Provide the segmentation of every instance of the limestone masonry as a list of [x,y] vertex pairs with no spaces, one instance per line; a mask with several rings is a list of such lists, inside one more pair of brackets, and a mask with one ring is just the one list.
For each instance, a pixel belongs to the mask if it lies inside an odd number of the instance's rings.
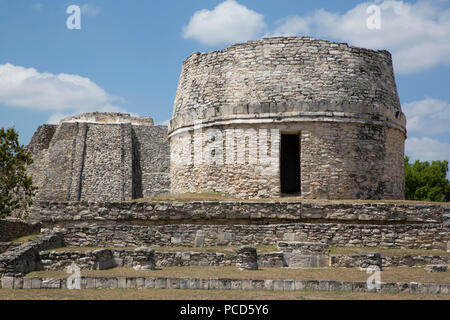
[[175,193],[212,191],[235,195],[239,197],[268,197],[288,193],[301,194],[302,198],[323,199],[404,199],[403,161],[406,119],[401,109],[394,77],[391,56],[388,51],[374,51],[307,37],[279,37],[233,45],[224,50],[207,53],[194,53],[183,62],[169,133],[171,153],[171,191]]
[[34,135],[28,147],[33,153],[34,164],[30,167],[30,171],[39,189],[38,198],[47,200],[70,201],[88,201],[125,200],[146,197],[167,192],[169,188],[169,147],[167,141],[167,126],[154,126],[151,117],[133,117],[128,114],[100,113],[90,113],[63,119],[59,125],[46,125],[40,126]]
[[[378,200],[404,199],[404,144],[406,137],[406,120],[400,105],[389,52],[368,50],[308,37],[276,37],[234,45],[220,51],[192,54],[183,63],[171,119],[168,126],[155,126],[151,117],[137,117],[122,113],[88,113],[63,119],[58,125],[39,126],[28,147],[35,161],[28,169],[39,190],[26,222],[13,219],[0,220],[0,288],[68,288],[73,279],[46,279],[25,277],[30,271],[71,269],[73,262],[81,270],[110,269],[119,266],[141,270],[172,266],[234,266],[240,269],[256,270],[261,267],[312,268],[316,267],[387,268],[395,266],[425,267],[429,272],[448,272],[450,254],[450,208],[449,204]],[[79,279],[81,288],[155,288],[291,290],[373,291],[366,282],[348,282],[321,280],[278,280],[127,277],[83,277]],[[449,284],[401,283],[381,283],[380,292],[449,293]],[[220,199],[235,199],[227,201],[183,201],[184,196],[134,201],[130,200],[168,193],[192,193],[221,193]],[[237,246],[235,252],[188,251],[175,248],[182,247]],[[333,254],[329,247],[372,247],[367,251]],[[408,249],[397,255],[382,254],[371,248]],[[257,252],[257,246],[276,246],[278,250]],[[16,238],[32,235],[23,244]],[[97,247],[74,250],[69,247]]]
[[368,50],[333,42],[305,37],[277,37],[233,45],[221,51],[191,54],[183,63],[169,127],[154,126],[151,118],[115,113],[90,113],[63,119],[59,125],[44,125],[38,128],[29,145],[35,160],[30,170],[39,188],[38,200],[87,201],[130,200],[164,193],[217,192],[242,198],[270,197],[291,194],[307,199],[404,199],[404,178],[403,165],[406,120],[400,106],[389,52]]

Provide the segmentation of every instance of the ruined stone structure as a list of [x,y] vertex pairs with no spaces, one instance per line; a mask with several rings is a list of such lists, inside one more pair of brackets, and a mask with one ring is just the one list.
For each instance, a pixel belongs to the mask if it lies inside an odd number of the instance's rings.
[[284,193],[293,193],[309,199],[404,199],[403,161],[406,120],[400,105],[394,77],[390,52],[374,51],[307,37],[279,37],[233,45],[224,50],[205,53],[194,53],[183,62],[169,130],[171,153],[171,191],[175,193],[196,192],[219,192],[245,198],[278,196]]
[[169,188],[169,147],[167,141],[167,126],[155,126],[152,119],[148,117],[133,117],[128,114],[106,113],[89,113],[62,119],[59,125],[40,125],[27,148],[33,152],[34,164],[29,168],[35,182],[39,188],[38,199],[64,201],[86,201],[127,200],[145,197],[167,192]]

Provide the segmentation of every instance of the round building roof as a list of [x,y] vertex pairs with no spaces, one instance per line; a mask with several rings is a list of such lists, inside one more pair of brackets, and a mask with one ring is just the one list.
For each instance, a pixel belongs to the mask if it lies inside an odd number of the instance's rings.
[[169,132],[192,125],[197,122],[207,123],[233,119],[275,119],[305,116],[309,117],[358,117],[389,122],[405,131],[406,119],[402,113],[394,77],[391,55],[388,51],[371,50],[354,47],[347,44],[315,39],[308,37],[275,37],[233,45],[223,50],[206,53],[193,53],[183,63],[173,110],[173,117],[169,125]]

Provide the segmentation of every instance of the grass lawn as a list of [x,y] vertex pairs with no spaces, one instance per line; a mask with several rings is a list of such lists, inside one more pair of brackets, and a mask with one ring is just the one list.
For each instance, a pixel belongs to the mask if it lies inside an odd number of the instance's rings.
[[98,289],[82,290],[22,290],[0,289],[0,300],[15,300],[19,299],[28,300],[188,300],[298,300],[403,300],[450,300],[450,295],[434,294],[395,294],[375,293],[341,292],[326,292],[304,291],[291,292],[275,291],[256,291],[234,290],[190,290],[180,289],[176,290],[168,289],[108,289],[102,290]]
[[[264,267],[257,270],[239,270],[235,267],[212,267],[184,266],[182,267],[163,267],[156,270],[141,270],[137,271],[130,267],[121,267],[105,270],[86,270],[81,272],[81,276],[122,277],[168,277],[181,278],[185,277],[206,278],[225,278],[248,279],[278,279],[301,280],[327,280],[350,281],[366,281],[370,274],[356,268],[320,268],[302,269],[272,268]],[[388,268],[381,272],[381,282],[414,282],[429,283],[450,284],[450,278],[449,273],[428,273],[422,268],[398,267],[394,268]],[[26,275],[29,277],[52,278],[61,278],[69,276],[65,271],[34,271]]]
[[28,241],[33,239],[41,235],[42,234],[33,234],[35,235],[30,235],[17,238],[10,241],[11,242],[19,243],[23,243],[28,242]]

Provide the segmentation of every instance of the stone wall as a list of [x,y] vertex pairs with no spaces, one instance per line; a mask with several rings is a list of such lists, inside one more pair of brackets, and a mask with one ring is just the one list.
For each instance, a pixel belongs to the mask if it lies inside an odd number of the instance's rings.
[[62,247],[65,245],[63,238],[60,234],[54,233],[56,234],[45,234],[31,240],[9,250],[0,255],[0,277],[4,275],[7,276],[22,276],[29,272],[37,270],[43,270],[40,257],[39,252],[45,250]]
[[45,200],[74,201],[88,201],[126,200],[168,192],[170,183],[169,178],[169,147],[166,135],[167,127],[161,126],[153,126],[153,119],[146,117],[132,117],[126,114],[96,113],[91,113],[64,119],[58,126],[40,127],[33,137],[28,147],[33,153],[33,157],[37,161],[28,168],[39,189],[37,198]]
[[36,234],[40,233],[41,223],[33,223],[33,224],[18,220],[14,219],[0,219],[0,242],[5,242],[21,237],[29,235]]
[[406,120],[399,103],[390,54],[386,51],[375,51],[352,47],[346,44],[312,39],[307,37],[262,39],[232,46],[224,50],[207,53],[195,53],[184,61],[179,81],[172,119],[169,125],[169,136],[171,148],[171,192],[176,193],[213,191],[245,198],[279,196],[281,192],[280,183],[280,136],[285,133],[300,135],[300,170],[301,196],[306,199],[404,199],[403,161]]
[[[416,254],[402,254],[400,255],[382,255],[381,259],[382,261],[382,267],[416,267],[428,265],[450,265],[450,256],[441,255],[423,254],[422,255]],[[361,263],[361,254],[354,254],[352,255],[330,255],[330,261],[329,265],[333,267],[346,267],[351,268],[360,267]]]
[[[254,108],[276,105],[279,112],[287,111],[280,108],[295,102],[301,102],[308,105],[320,102],[336,106],[328,111],[346,111],[344,106],[338,105],[346,100],[347,104],[360,103],[374,109],[383,107],[396,112],[401,110],[394,77],[390,52],[384,51],[375,51],[308,37],[277,37],[233,45],[223,50],[206,53],[194,53],[183,62],[176,96],[171,124],[172,129],[192,124],[195,119],[218,115],[226,108],[231,107],[252,108],[253,113],[262,113]],[[196,113],[194,120],[187,118],[191,111]],[[323,106],[316,105],[316,110],[325,111]]]
[[[353,282],[330,280],[275,280],[215,278],[177,278],[155,277],[83,277],[81,277],[81,284],[80,289],[178,289],[211,290],[258,290],[281,291],[320,291],[371,292],[392,293],[435,294],[449,294],[450,290],[450,284],[419,283],[415,282],[407,283],[403,282],[381,283],[380,288],[369,288],[366,282]],[[2,277],[0,284],[0,288],[9,289],[67,289],[67,278],[44,279],[35,277]]]
[[303,198],[322,199],[400,199],[404,197],[403,171],[404,135],[400,130],[379,125],[371,125],[355,123],[313,123],[304,122],[276,125],[260,124],[233,126],[223,126],[187,131],[171,137],[171,190],[175,193],[200,192],[217,192],[243,198],[276,196],[280,194],[280,140],[282,132],[297,132],[300,137],[300,176],[301,194]]
[[[154,251],[155,262],[157,267],[188,266],[235,266],[238,260],[238,255],[234,253],[198,252],[192,251],[182,252]],[[71,265],[74,261],[81,270],[91,270],[100,269],[98,260],[99,254],[95,254],[96,251],[58,251],[48,251],[39,253],[45,270],[62,270]],[[110,257],[111,262],[109,267],[131,267],[135,265],[134,261],[135,255],[134,250],[118,249],[103,249],[98,251],[104,252],[109,251],[110,255],[103,255]],[[258,265],[266,267],[281,267],[285,266],[283,255],[279,252],[265,253],[258,254]]]
[[335,246],[369,246],[373,247],[441,249],[445,250],[450,237],[448,230],[450,214],[450,207],[446,205],[421,204],[378,203],[323,202],[200,202],[84,203],[59,203],[41,202],[31,209],[30,219],[41,222],[46,229],[63,230],[68,245],[81,246],[133,246],[137,245],[158,246],[192,246],[201,241],[205,246],[224,245],[271,245],[283,240],[294,241],[317,242]]
[[[191,251],[155,251],[154,255],[157,268],[158,267],[189,266],[235,266],[238,261],[238,254],[234,253],[207,252]],[[99,255],[90,250],[76,251],[48,251],[39,253],[45,270],[62,270],[70,265],[74,262],[79,266],[81,270],[92,270],[99,269],[98,258]],[[381,255],[382,267],[422,267],[428,265],[450,265],[450,256],[431,254],[402,254],[398,255]],[[361,265],[361,254],[340,255],[332,254],[322,267],[347,268],[359,268]],[[258,253],[257,262],[260,267],[297,267],[289,264],[282,252],[269,252],[267,253]],[[134,258],[135,255],[134,250],[120,249],[103,249],[98,251],[110,251],[109,258],[114,261],[109,266],[129,267],[133,266]]]

